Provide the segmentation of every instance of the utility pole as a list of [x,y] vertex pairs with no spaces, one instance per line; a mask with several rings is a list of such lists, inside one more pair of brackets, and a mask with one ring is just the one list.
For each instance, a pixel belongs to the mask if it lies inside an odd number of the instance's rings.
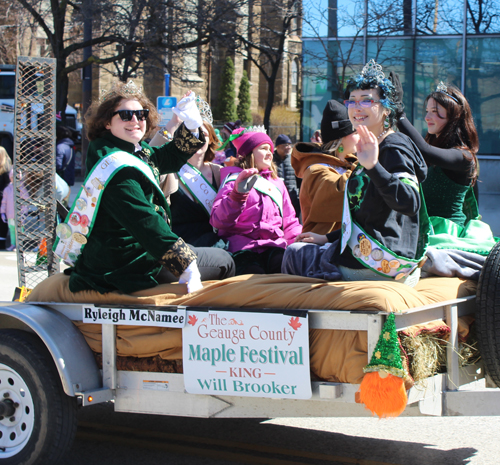
[[[86,114],[91,103],[92,97],[92,66],[91,64],[82,69],[82,119]],[[90,41],[92,38],[92,19],[93,13],[92,4],[93,0],[84,0],[83,3],[84,25],[84,42]],[[86,156],[89,142],[85,133],[83,130],[82,137],[82,157],[81,176],[86,177]],[[86,46],[83,51],[83,57],[84,61],[88,59],[92,56],[92,46]]]

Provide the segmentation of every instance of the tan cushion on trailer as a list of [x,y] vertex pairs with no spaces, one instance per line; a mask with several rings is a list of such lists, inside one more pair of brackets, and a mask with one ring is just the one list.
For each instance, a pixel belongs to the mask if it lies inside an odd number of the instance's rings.
[[[192,294],[186,294],[186,285],[176,284],[165,284],[129,295],[113,292],[103,294],[93,291],[71,292],[68,287],[69,277],[58,273],[41,283],[27,296],[30,302],[59,302],[103,304],[118,304],[132,307],[136,305],[175,305],[225,307],[311,309],[400,311],[475,294],[477,282],[454,278],[422,278],[416,287],[412,288],[396,282],[327,282],[323,280],[278,274],[274,275],[243,275],[221,281],[204,282],[204,289]],[[310,336],[311,371],[319,377],[332,382],[359,383],[363,375],[362,369],[367,362],[367,332],[311,329]],[[181,358],[181,330],[151,327],[117,325],[117,355],[147,357],[159,354],[162,358],[172,360]],[[92,350],[101,353],[101,325],[78,323]],[[442,327],[445,323],[438,321],[414,330],[419,331]],[[467,322],[462,322],[461,333],[466,334],[468,330]]]

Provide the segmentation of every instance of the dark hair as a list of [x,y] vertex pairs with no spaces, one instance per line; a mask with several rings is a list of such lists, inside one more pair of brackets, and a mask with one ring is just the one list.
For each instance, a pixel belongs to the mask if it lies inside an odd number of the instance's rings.
[[73,134],[71,130],[65,126],[60,125],[56,125],[56,140],[61,140],[66,138],[70,138],[71,139]]
[[398,103],[395,101],[396,95],[394,86],[390,80],[384,77],[378,76],[368,75],[362,72],[349,79],[344,94],[344,99],[349,99],[351,92],[359,89],[363,90],[376,89],[380,99],[382,106],[390,111],[388,117],[391,129],[395,124],[397,119],[403,112],[404,108],[402,103]]
[[146,131],[145,136],[151,131],[156,128],[160,121],[160,117],[153,103],[144,95],[140,89],[129,83],[119,82],[114,84],[111,90],[105,95],[101,101],[93,102],[85,116],[85,123],[88,139],[91,141],[100,137],[103,133],[107,131],[106,125],[110,123],[114,112],[122,100],[136,100],[142,105],[143,109],[149,109],[149,115],[146,121]]
[[477,154],[479,147],[479,141],[476,127],[474,123],[470,106],[465,98],[457,87],[449,85],[446,92],[435,91],[426,97],[425,104],[426,107],[430,98],[434,99],[436,106],[436,112],[438,117],[440,117],[437,111],[437,104],[441,105],[445,110],[448,121],[438,136],[433,134],[427,134],[425,139],[430,145],[441,148],[455,148],[462,149],[465,158],[474,160],[470,175],[473,185],[477,178]]
[[204,162],[211,162],[215,157],[215,153],[218,149],[220,145],[220,142],[217,136],[213,127],[209,122],[203,121],[203,124],[207,130],[209,135],[209,141],[207,150],[204,157]]

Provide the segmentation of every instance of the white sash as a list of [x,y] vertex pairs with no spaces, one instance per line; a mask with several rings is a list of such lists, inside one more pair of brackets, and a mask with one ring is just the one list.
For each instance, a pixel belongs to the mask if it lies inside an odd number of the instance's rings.
[[131,154],[123,151],[114,151],[95,165],[82,186],[77,197],[74,202],[64,223],[60,223],[56,228],[56,240],[54,246],[54,253],[66,263],[73,266],[84,247],[92,230],[103,191],[105,187],[114,174],[124,167],[133,167],[141,171],[151,182],[155,186],[158,193],[164,198],[163,193],[155,178],[150,166]]
[[215,200],[217,192],[215,188],[211,184],[203,175],[199,170],[188,163],[186,163],[178,172],[179,179],[197,201],[202,205],[209,216],[210,216],[213,204]]

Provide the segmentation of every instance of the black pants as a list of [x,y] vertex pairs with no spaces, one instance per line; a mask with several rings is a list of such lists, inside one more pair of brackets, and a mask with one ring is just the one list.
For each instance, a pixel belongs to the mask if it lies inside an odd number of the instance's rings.
[[[212,247],[194,247],[188,244],[189,246],[197,256],[197,265],[200,272],[202,281],[213,280],[219,280],[234,276],[235,274],[235,264],[230,254],[226,251],[220,248]],[[179,280],[172,273],[163,267],[160,272],[156,277],[156,279],[160,284],[165,283],[177,282]]]
[[251,274],[268,274],[281,273],[281,266],[283,259],[285,249],[277,247],[269,247],[264,252],[258,253],[250,251],[242,251],[234,253],[234,261],[236,265],[236,275]]

